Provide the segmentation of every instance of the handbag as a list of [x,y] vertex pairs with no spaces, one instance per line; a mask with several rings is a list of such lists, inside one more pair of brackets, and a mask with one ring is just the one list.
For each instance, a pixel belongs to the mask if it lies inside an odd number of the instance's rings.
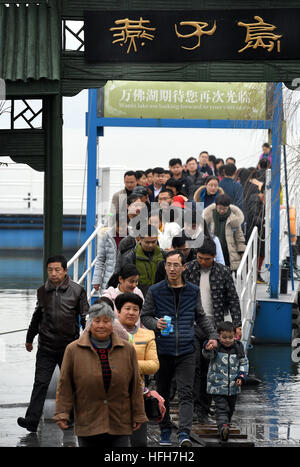
[[151,395],[149,396],[144,396],[145,413],[146,413],[148,419],[151,420],[156,420],[161,418],[161,413],[159,407],[159,400]]

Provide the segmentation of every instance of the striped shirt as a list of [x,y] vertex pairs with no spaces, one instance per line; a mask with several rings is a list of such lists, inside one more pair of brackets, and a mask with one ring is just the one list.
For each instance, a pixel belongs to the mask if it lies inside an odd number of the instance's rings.
[[105,391],[107,392],[109,388],[111,380],[111,369],[109,363],[108,354],[112,346],[111,338],[107,341],[99,341],[91,336],[90,335],[91,342],[93,346],[99,357],[102,369],[103,381]]
[[97,348],[95,349],[99,357],[101,364],[102,368],[103,382],[105,391],[107,392],[109,388],[111,379],[111,369],[109,364],[108,355],[110,348]]

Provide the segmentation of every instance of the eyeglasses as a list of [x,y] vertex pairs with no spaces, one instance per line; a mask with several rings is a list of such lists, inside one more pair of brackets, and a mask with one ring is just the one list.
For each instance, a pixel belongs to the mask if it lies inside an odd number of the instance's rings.
[[173,267],[174,269],[178,269],[182,267],[182,265],[177,263],[166,263],[166,265],[164,265],[168,268],[172,268]]

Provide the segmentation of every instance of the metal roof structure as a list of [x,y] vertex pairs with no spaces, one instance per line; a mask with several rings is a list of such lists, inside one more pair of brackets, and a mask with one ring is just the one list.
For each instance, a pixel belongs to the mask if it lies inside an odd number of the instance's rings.
[[5,5],[0,5],[0,22],[1,46],[0,75],[4,80],[15,81],[21,80],[25,82],[29,80],[38,80],[42,79],[53,80],[60,80],[60,44],[59,40],[60,34],[59,12],[56,4],[49,6],[45,3],[40,5],[35,4]]

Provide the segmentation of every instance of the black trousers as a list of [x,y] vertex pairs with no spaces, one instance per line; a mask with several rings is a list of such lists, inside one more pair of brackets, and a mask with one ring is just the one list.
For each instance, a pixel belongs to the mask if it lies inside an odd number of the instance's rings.
[[232,416],[234,412],[237,398],[237,395],[233,395],[229,396],[225,395],[214,395],[213,397],[215,404],[215,409],[216,423],[219,429],[223,424],[229,424],[231,420]]
[[166,413],[160,424],[160,429],[171,429],[172,425],[169,412],[169,399],[172,380],[175,375],[179,403],[179,414],[178,431],[189,434],[192,427],[193,409],[193,386],[195,367],[195,358],[194,353],[178,356],[159,355],[160,367],[156,375],[157,391],[165,400]]
[[195,368],[195,374],[193,390],[194,404],[194,411],[199,415],[207,415],[209,411],[211,405],[212,397],[210,394],[207,394],[207,376],[209,364],[209,360],[203,357],[202,352],[203,344],[207,339],[197,334],[197,330],[195,330],[195,338],[194,342],[195,346],[195,355],[196,359]]
[[64,352],[48,352],[42,349],[38,348],[36,356],[35,379],[30,401],[25,417],[32,424],[37,426],[40,420],[49,385],[56,366],[57,365],[61,368]]
[[84,436],[86,437],[79,436],[78,441],[79,447],[93,447],[104,448],[102,449],[108,448],[129,447],[129,436],[121,435],[119,436],[115,435],[111,435],[106,433],[92,436]]
[[147,447],[147,429],[148,423],[146,422],[141,425],[141,427],[137,430],[133,431],[132,435],[130,437],[130,441],[131,447]]

